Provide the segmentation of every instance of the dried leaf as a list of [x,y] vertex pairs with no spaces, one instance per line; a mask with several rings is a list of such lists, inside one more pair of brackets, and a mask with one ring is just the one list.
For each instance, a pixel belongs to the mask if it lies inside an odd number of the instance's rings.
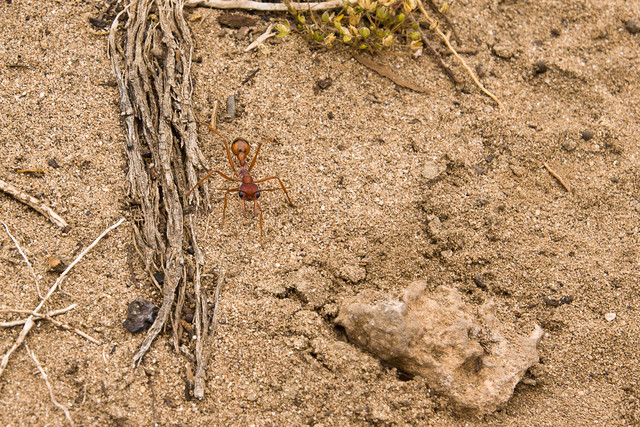
[[396,74],[384,65],[377,63],[365,57],[359,55],[353,54],[354,58],[363,65],[379,74],[384,77],[388,78],[396,84],[402,87],[421,93],[426,93],[428,90],[424,88],[407,81],[401,77]]

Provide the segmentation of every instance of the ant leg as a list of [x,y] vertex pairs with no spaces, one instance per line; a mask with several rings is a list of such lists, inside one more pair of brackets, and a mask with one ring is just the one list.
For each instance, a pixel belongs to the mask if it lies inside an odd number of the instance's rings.
[[199,123],[208,127],[210,130],[221,138],[226,151],[228,160],[231,168],[235,175],[236,171],[236,170],[232,160],[231,151],[230,153],[229,145],[225,138],[209,124],[207,123],[196,120]]
[[263,232],[263,212],[261,207],[257,200],[255,201],[254,202],[254,216],[256,212],[256,210],[259,211],[259,224],[260,238],[260,242],[262,242]]
[[270,180],[277,179],[279,183],[281,188],[280,188],[284,193],[290,206],[295,206],[292,202],[289,196],[286,188],[279,177],[275,176],[271,176],[273,177],[264,178],[253,182],[256,184]]
[[223,191],[225,191],[224,199],[223,210],[222,226],[224,226],[225,219],[226,215],[227,201],[228,197],[228,193],[233,192],[238,190],[234,189],[230,189],[220,188],[216,190]]
[[187,194],[188,197],[199,185],[200,185],[207,179],[212,175],[215,173],[217,173],[222,176],[226,180],[234,182],[238,180],[234,179],[233,179],[229,177],[221,172],[216,170],[214,170],[209,172],[202,178],[196,184]]
[[250,165],[248,169],[249,173],[251,171],[258,157],[262,144],[267,141],[271,141],[271,142],[275,139],[271,138],[266,138],[261,141],[258,144],[255,155],[254,155]]
[[224,226],[226,215],[226,210],[227,206],[228,192],[225,192],[224,197],[223,212],[222,222],[221,224],[223,228]]

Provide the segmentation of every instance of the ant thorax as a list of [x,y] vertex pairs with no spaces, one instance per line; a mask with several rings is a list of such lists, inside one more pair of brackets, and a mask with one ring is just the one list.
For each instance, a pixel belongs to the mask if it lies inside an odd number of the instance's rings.
[[249,171],[245,168],[240,168],[238,171],[238,177],[240,181],[244,184],[252,183],[253,179],[250,175]]

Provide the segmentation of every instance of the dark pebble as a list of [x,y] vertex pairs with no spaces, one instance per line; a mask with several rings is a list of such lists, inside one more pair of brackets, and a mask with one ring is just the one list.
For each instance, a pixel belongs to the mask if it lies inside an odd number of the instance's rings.
[[49,166],[56,169],[60,167],[56,160],[54,159],[49,159],[47,162]]
[[332,84],[332,79],[331,77],[327,77],[327,78],[319,80],[316,83],[318,88],[322,90],[329,88]]
[[195,310],[194,308],[187,305],[186,304],[183,308],[183,315],[186,322],[191,323],[193,322],[193,319],[195,314]]
[[479,78],[483,78],[486,77],[487,73],[487,71],[486,67],[482,64],[478,64],[476,67],[476,73]]
[[129,332],[134,333],[140,332],[149,328],[155,320],[158,309],[156,305],[140,297],[130,303],[128,309],[128,315],[123,324],[124,328],[128,330]]
[[574,299],[573,296],[568,295],[562,297],[558,300],[555,300],[549,297],[545,296],[543,300],[547,305],[553,307],[557,307],[562,305],[571,303]]
[[630,19],[624,22],[626,28],[628,32],[632,34],[636,34],[640,33],[640,21],[639,21],[635,19]]
[[165,277],[163,273],[158,273],[154,275],[154,277],[159,285],[163,285]]
[[562,297],[561,298],[559,302],[561,303],[559,304],[568,304],[574,301],[574,297],[570,295],[567,295]]
[[544,73],[548,70],[548,66],[545,61],[539,60],[541,61],[536,61],[533,65],[534,73],[536,74],[540,74]]
[[586,129],[581,132],[581,136],[583,140],[588,141],[592,139],[594,135],[593,131],[589,130],[591,129]]
[[476,286],[481,289],[484,290],[488,289],[487,288],[487,286],[482,277],[480,274],[477,274],[473,276],[473,280]]
[[110,23],[107,21],[100,19],[89,17],[88,20],[95,28],[100,29],[104,29],[108,27],[109,27]]

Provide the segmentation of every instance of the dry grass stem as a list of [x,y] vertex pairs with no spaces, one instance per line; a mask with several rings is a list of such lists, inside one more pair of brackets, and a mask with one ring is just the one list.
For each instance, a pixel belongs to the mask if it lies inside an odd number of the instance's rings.
[[215,129],[217,129],[217,117],[219,105],[219,102],[216,100],[214,103],[214,105],[212,113],[210,119],[210,125]]
[[67,408],[61,404],[56,401],[53,391],[52,387],[48,379],[48,377],[39,361],[34,353],[25,345],[27,352],[34,362],[44,380],[49,392],[50,398],[53,404],[64,412],[66,418],[72,426],[74,423]]
[[445,43],[454,56],[458,59],[480,90],[496,102],[502,110],[506,110],[498,98],[485,88],[475,75],[475,74],[466,63],[464,60],[457,52],[450,43],[448,38],[440,29],[436,21],[429,16],[421,0],[417,0],[419,8],[422,13],[429,22],[431,26],[438,35]]
[[[76,308],[78,304],[74,302],[74,304],[62,309],[52,311],[45,314],[35,313],[29,310],[13,309],[8,308],[4,309],[0,309],[0,312],[10,313],[33,314],[34,316],[34,320],[39,320],[43,319],[48,318],[66,313]],[[0,327],[11,327],[19,325],[26,323],[27,319],[22,319],[8,322],[0,322]]]
[[70,226],[57,214],[53,210],[36,198],[28,194],[14,186],[4,181],[0,180],[0,191],[4,192],[12,196],[19,201],[29,206],[40,213],[48,217],[51,222],[64,230]]
[[14,236],[10,232],[7,224],[0,220],[0,222],[4,226],[7,233],[11,239],[14,243],[19,252],[25,261],[29,269],[33,276],[37,292],[40,299],[43,297],[41,293],[37,277],[34,269],[27,257],[22,250],[20,246]]
[[[272,3],[240,0],[238,1],[216,0],[187,0],[184,7],[197,7],[201,6],[219,9],[239,9],[265,11],[288,11],[286,3]],[[306,11],[310,9],[317,11],[334,9],[342,6],[344,0],[333,0],[325,2],[295,2],[289,3],[289,6],[295,10],[302,11]]]
[[429,90],[406,80],[398,75],[389,68],[370,59],[356,54],[352,54],[355,59],[360,63],[366,67],[384,77],[388,78],[396,84],[400,86],[420,93],[425,93]]
[[[122,218],[118,222],[107,229],[90,245],[83,251],[76,258],[65,270],[58,278],[49,290],[47,294],[33,311],[33,312],[25,321],[23,328],[13,346],[9,349],[0,362],[0,377],[1,377],[8,363],[9,359],[12,354],[22,343],[34,325],[35,316],[33,313],[37,313],[46,303],[51,296],[60,285],[70,270],[108,233],[122,224],[122,222],[126,219]],[[50,317],[46,319],[54,322]]]
[[267,27],[267,30],[249,45],[243,50],[246,52],[250,51],[253,49],[257,47],[267,39],[276,35],[276,33],[272,32],[273,26],[275,25],[271,24]]
[[546,162],[542,162],[544,166],[550,174],[558,181],[567,192],[571,192],[569,185],[553,170],[550,167]]
[[203,306],[205,310],[203,319],[207,319],[203,329],[205,331],[203,339],[204,345],[204,351],[198,356],[201,363],[198,364],[194,382],[194,397],[202,400],[204,393],[204,380],[205,368],[211,355],[213,346],[212,339],[215,334],[218,316],[219,296],[225,280],[225,275],[223,271],[221,271],[218,276],[214,299],[213,312],[210,319],[206,310],[207,301],[203,301]]

